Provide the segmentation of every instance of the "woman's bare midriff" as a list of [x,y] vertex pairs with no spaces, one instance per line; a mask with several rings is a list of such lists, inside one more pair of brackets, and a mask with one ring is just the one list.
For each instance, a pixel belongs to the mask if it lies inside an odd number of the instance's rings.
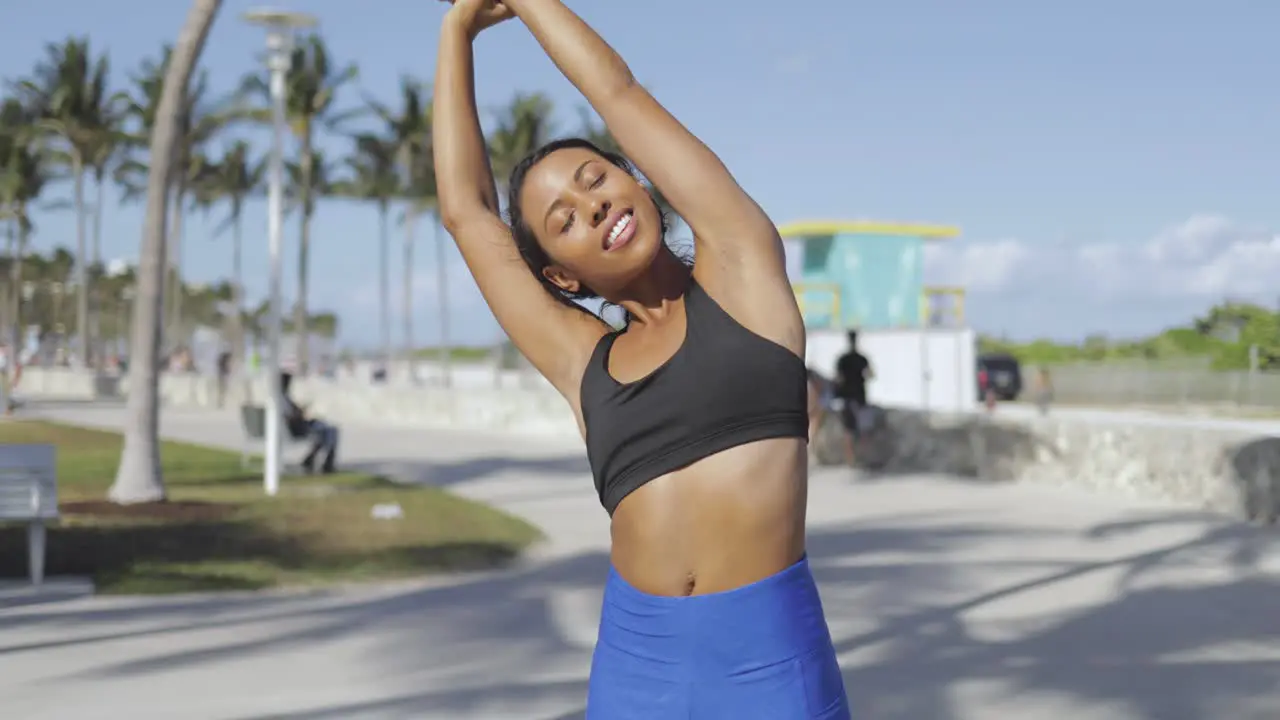
[[612,518],[612,565],[629,584],[644,592],[664,596],[697,595],[727,591],[767,578],[794,564],[804,553],[807,488],[807,449],[803,439],[781,438],[759,441],[727,450],[649,482],[629,495],[619,505]]

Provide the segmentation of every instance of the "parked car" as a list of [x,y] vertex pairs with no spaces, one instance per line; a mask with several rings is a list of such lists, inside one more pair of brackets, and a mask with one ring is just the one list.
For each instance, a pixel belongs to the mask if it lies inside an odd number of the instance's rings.
[[[997,399],[1003,401],[1011,401],[1016,400],[1023,390],[1023,382],[1019,360],[1011,355],[1004,353],[987,353],[978,356],[976,371],[981,379],[984,372]],[[983,389],[979,380],[978,399],[983,400]]]

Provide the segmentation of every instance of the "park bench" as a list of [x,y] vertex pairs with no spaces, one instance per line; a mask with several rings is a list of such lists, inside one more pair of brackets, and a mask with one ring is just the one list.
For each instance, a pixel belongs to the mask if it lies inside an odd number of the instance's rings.
[[[244,403],[241,407],[241,422],[244,433],[244,440],[242,444],[241,461],[242,467],[248,467],[251,450],[251,445],[257,445],[265,440],[265,428],[266,410],[264,406]],[[307,433],[298,434],[294,433],[287,422],[281,421],[281,428],[285,441],[299,442],[306,441],[308,437]]]
[[37,585],[43,583],[46,552],[46,526],[59,519],[56,482],[55,447],[48,444],[0,444],[0,522],[14,522],[26,524],[28,532],[28,568],[31,582]]

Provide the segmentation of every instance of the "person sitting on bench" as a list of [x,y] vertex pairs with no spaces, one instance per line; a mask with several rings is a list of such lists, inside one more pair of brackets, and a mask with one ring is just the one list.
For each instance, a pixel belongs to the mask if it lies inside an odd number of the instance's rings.
[[282,372],[280,377],[281,399],[281,406],[287,429],[291,436],[299,438],[311,438],[311,448],[301,464],[306,473],[314,472],[315,461],[322,451],[326,454],[320,471],[326,474],[336,472],[335,464],[339,432],[336,426],[308,416],[303,408],[293,401],[289,394],[292,377],[290,372]]

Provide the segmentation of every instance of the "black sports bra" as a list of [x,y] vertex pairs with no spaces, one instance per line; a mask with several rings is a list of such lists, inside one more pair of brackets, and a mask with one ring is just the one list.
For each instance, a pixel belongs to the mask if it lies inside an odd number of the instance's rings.
[[634,382],[620,383],[608,371],[609,353],[620,332],[602,336],[585,370],[579,391],[589,460],[600,501],[610,515],[628,494],[655,478],[732,447],[767,438],[784,437],[807,438],[807,376],[804,361],[789,350],[750,331],[736,322],[692,278],[685,297],[686,337],[672,357],[648,375]]

